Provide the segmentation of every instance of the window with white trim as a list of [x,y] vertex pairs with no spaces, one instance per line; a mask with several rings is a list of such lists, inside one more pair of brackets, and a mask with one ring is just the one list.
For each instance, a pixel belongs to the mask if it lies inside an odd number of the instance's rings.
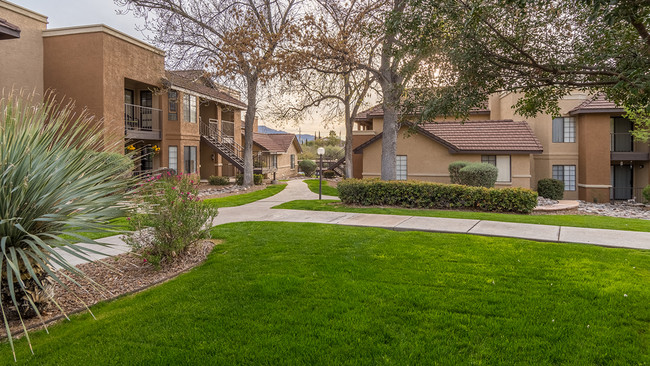
[[184,172],[187,174],[193,174],[197,172],[197,146],[184,146]]
[[397,155],[396,158],[396,179],[399,180],[407,180],[407,156],[405,155]]
[[552,143],[575,143],[575,119],[572,117],[558,117],[553,119],[552,126]]
[[511,182],[511,155],[483,155],[481,158],[481,162],[490,164],[496,166],[498,170],[497,182]]
[[552,178],[560,180],[564,182],[565,186],[565,191],[576,191],[576,165],[552,165]]
[[177,146],[170,146],[169,145],[168,150],[169,168],[175,170],[173,171],[178,172],[178,150]]
[[196,123],[197,121],[197,101],[195,96],[185,93],[183,96],[183,114],[185,122]]

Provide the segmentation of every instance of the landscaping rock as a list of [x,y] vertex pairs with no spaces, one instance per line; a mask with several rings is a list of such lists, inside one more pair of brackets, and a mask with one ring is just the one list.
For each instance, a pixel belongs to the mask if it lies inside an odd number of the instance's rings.
[[650,211],[648,206],[634,202],[599,203],[591,203],[583,201],[579,201],[580,204],[578,210],[579,213],[591,214],[603,216],[625,218],[634,218],[650,220]]

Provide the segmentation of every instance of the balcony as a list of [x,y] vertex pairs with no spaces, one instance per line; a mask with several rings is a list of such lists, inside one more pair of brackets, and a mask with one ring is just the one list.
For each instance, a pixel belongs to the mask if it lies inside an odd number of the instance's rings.
[[161,132],[162,110],[153,108],[145,107],[137,105],[125,103],[124,107],[125,111],[125,135],[127,139],[150,140],[161,140],[162,136]]
[[634,150],[635,144],[632,135],[629,133],[611,133],[610,152],[610,160],[615,161],[648,161],[650,158],[649,152],[635,152]]

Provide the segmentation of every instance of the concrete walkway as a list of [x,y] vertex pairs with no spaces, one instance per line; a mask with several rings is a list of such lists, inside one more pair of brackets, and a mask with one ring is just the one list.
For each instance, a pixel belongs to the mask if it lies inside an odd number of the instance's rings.
[[[319,195],[310,191],[305,183],[300,180],[291,180],[283,191],[271,197],[242,206],[219,209],[219,213],[213,224],[214,226],[228,223],[250,221],[266,221],[333,224],[362,227],[375,227],[401,231],[416,231],[470,234],[487,236],[520,238],[538,241],[579,243],[621,248],[650,249],[650,232],[638,232],[545,225],[501,222],[480,220],[391,215],[276,209],[271,208],[285,202],[296,200],[317,200]],[[127,252],[131,249],[117,236],[96,240],[109,245],[105,247],[87,244],[79,244],[79,246],[93,249],[106,255],[91,254],[91,258],[95,260]],[[75,265],[86,262],[68,254],[63,255]],[[323,196],[323,199],[338,199],[337,197]]]

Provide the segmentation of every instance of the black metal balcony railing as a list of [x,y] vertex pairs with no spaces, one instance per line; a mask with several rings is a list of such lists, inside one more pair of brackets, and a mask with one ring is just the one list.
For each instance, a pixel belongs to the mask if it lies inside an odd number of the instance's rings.
[[125,134],[127,138],[140,139],[153,139],[157,140],[161,139],[161,130],[162,110],[148,107],[125,103],[124,107],[125,121]]

